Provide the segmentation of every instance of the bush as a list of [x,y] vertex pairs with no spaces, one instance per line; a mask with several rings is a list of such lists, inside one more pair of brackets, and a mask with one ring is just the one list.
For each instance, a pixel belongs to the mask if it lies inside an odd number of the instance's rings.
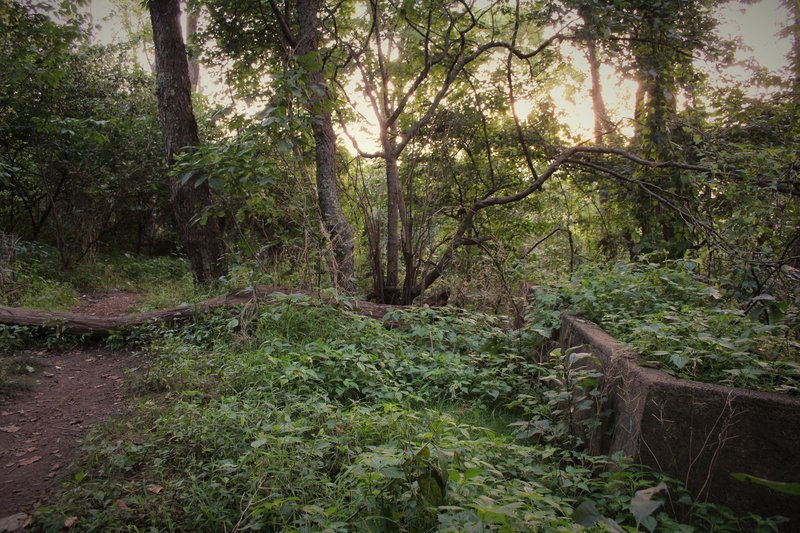
[[696,274],[696,264],[689,261],[676,261],[659,264],[618,264],[609,269],[585,267],[576,272],[573,281],[561,287],[549,307],[535,309],[529,318],[531,329],[546,330],[543,324],[552,322],[553,309],[563,305],[572,313],[596,322],[612,335],[627,343],[647,361],[678,377],[762,390],[800,394],[800,343],[796,340],[797,325],[790,320],[794,315],[787,313],[784,320],[769,324],[761,323],[730,305],[714,287],[710,286]]
[[[518,336],[505,334],[493,317],[451,310],[416,309],[395,314],[396,329],[386,330],[380,322],[352,314],[344,301],[336,308],[302,296],[275,296],[254,310],[221,311],[175,329],[141,330],[140,337],[155,363],[140,385],[165,395],[143,400],[132,416],[94,432],[85,444],[87,459],[77,467],[56,505],[38,510],[37,528],[58,530],[70,515],[81,530],[189,530],[256,529],[298,531],[383,531],[550,530],[577,531],[596,522],[632,530],[640,522],[663,531],[692,531],[688,524],[669,515],[688,500],[679,485],[667,479],[668,492],[661,491],[661,477],[615,458],[590,456],[576,449],[569,420],[592,386],[571,367],[580,354],[569,354],[546,365],[531,364],[518,350]],[[741,520],[710,505],[693,506],[687,521],[701,528],[768,530],[775,523],[751,517]],[[550,421],[552,429],[530,435],[497,422],[533,418]],[[651,504],[647,513],[632,515],[630,505],[637,492]]]

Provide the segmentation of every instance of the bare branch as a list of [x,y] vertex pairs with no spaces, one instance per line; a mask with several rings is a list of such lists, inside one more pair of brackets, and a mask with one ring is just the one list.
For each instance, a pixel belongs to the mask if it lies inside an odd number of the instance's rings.
[[[542,188],[545,182],[566,164],[574,164],[590,167],[639,186],[644,186],[643,182],[625,176],[618,172],[587,160],[574,158],[582,154],[615,155],[649,168],[675,168],[703,172],[709,172],[708,168],[677,161],[654,161],[645,159],[625,150],[610,147],[592,146],[576,146],[563,150],[527,187],[516,193],[503,196],[490,196],[474,201],[470,207],[466,209],[458,227],[453,234],[448,247],[434,267],[425,277],[417,289],[419,294],[438,279],[451,262],[458,247],[464,244],[465,236],[478,212],[489,207],[508,204],[521,201]],[[725,244],[725,241],[711,226],[695,217],[669,200],[649,189],[644,189],[651,195],[689,220],[711,234]]]
[[[397,145],[397,154],[401,153],[404,148],[433,117],[437,110],[439,105],[446,96],[453,83],[466,66],[487,52],[494,49],[506,49],[518,58],[525,59],[533,57],[540,53],[553,43],[561,40],[565,37],[561,34],[556,34],[546,40],[531,52],[525,53],[515,48],[511,43],[500,41],[491,41],[480,46],[471,53],[463,56],[451,66],[438,92],[434,97],[425,114],[414,123],[408,129],[401,137]],[[465,45],[462,41],[462,50]]]
[[293,48],[297,46],[297,38],[292,34],[292,30],[289,28],[289,24],[283,16],[283,14],[275,3],[275,0],[268,0],[270,9],[278,22],[278,26],[281,30],[281,33],[288,44]]

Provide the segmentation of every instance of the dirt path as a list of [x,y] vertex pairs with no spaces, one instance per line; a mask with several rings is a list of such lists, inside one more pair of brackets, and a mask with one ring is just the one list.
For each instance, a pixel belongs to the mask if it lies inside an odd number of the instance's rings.
[[[122,411],[126,407],[122,388],[125,369],[139,365],[134,355],[122,352],[111,352],[102,346],[68,351],[40,352],[33,354],[37,367],[33,376],[33,388],[0,406],[0,518],[29,510],[57,489],[61,474],[77,454],[80,441],[96,423]],[[75,311],[100,316],[113,316],[127,313],[138,301],[138,295],[119,292],[85,294]]]
[[85,314],[98,317],[111,317],[124,315],[132,311],[141,300],[141,294],[122,291],[111,290],[109,291],[101,291],[86,293],[81,295],[81,303],[71,310],[72,312]]

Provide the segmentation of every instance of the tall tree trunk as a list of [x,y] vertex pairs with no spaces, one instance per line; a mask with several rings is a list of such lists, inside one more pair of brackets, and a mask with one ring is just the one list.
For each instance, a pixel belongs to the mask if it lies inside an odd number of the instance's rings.
[[383,299],[382,303],[396,303],[399,290],[399,258],[400,246],[399,215],[400,183],[398,161],[393,142],[389,140],[384,144],[385,155],[387,190],[387,202],[388,210],[387,214],[386,277]]
[[[792,47],[789,56],[789,62],[791,70],[793,74],[792,81],[792,107],[794,131],[798,131],[798,127],[800,123],[800,0],[784,0],[784,4],[788,9],[791,21],[791,25],[786,29],[792,41]],[[789,265],[796,268],[800,268],[800,237],[793,241],[790,254]]]
[[602,85],[600,77],[600,63],[597,51],[597,40],[592,36],[587,43],[587,58],[590,66],[591,86],[591,94],[594,118],[594,130],[595,144],[602,145],[604,135],[612,130],[612,124],[609,118],[602,93]]
[[[675,95],[677,87],[674,53],[670,46],[659,41],[660,35],[658,28],[648,26],[644,36],[652,41],[646,47],[640,48],[637,57],[642,102],[637,102],[637,124],[641,127],[638,138],[634,139],[645,157],[659,161],[667,161],[675,158],[672,136],[672,130],[677,114],[677,108]],[[681,258],[692,245],[691,229],[680,215],[641,192],[637,208],[642,233],[640,251],[663,250],[672,258]],[[693,186],[682,178],[680,171],[675,169],[662,169],[647,174],[644,179],[685,199],[697,196]]]
[[633,114],[634,126],[632,141],[633,146],[640,146],[643,127],[643,123],[645,99],[645,87],[641,75],[637,81],[637,87],[634,99],[634,110]]
[[186,27],[186,41],[189,50],[187,55],[188,61],[188,70],[190,82],[190,87],[192,92],[197,92],[199,85],[200,67],[197,55],[197,51],[194,47],[196,43],[196,37],[199,20],[199,12],[195,10],[187,10]]
[[[186,50],[181,36],[179,0],[150,0],[149,5],[153,30],[156,63],[158,110],[168,162],[172,163],[176,154],[199,144],[198,130],[192,107]],[[224,274],[223,258],[224,246],[218,220],[210,216],[204,224],[193,224],[192,219],[205,208],[211,205],[211,194],[207,181],[196,187],[193,183],[181,184],[178,178],[172,178],[170,185],[173,216],[186,253],[190,261],[195,283],[207,283],[215,280]]]
[[[591,86],[590,93],[592,101],[594,120],[594,141],[596,145],[600,146],[604,144],[604,136],[613,131],[613,125],[608,115],[602,92],[602,82],[600,76],[600,68],[601,64],[598,55],[597,45],[598,41],[596,35],[591,35],[588,39],[586,45],[586,54],[590,69]],[[605,204],[609,196],[608,183],[604,180],[598,180],[598,194],[600,203]],[[587,22],[587,17],[584,17],[584,21]]]
[[[316,148],[316,182],[319,206],[325,228],[329,232],[338,269],[338,283],[346,292],[354,291],[354,233],[352,227],[342,211],[337,185],[336,139],[330,112],[324,110],[328,94],[323,75],[321,59],[318,67],[308,73],[308,84],[312,89],[313,96],[310,105],[312,116],[312,127]],[[298,0],[299,37],[295,49],[295,55],[300,56],[318,52],[320,36],[319,27],[319,12],[322,0]]]

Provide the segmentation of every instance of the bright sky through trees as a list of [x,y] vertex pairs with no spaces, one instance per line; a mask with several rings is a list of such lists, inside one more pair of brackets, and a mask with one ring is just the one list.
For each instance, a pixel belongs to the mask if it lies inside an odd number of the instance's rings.
[[[744,66],[746,62],[753,61],[772,72],[786,67],[790,44],[788,39],[779,37],[779,33],[788,23],[787,11],[779,0],[763,0],[753,5],[733,2],[718,8],[719,32],[723,38],[739,39],[742,45],[737,56],[738,64],[719,72],[714,72],[711,66],[700,66],[710,72],[712,81],[725,79],[747,86],[752,73]],[[563,56],[583,78],[571,81],[570,86],[562,85],[553,89],[550,94],[560,110],[563,121],[578,139],[591,138],[593,115],[589,94],[590,84],[587,61],[583,52],[571,44],[562,43]],[[623,78],[608,64],[601,67],[604,97],[612,118],[626,135],[632,133],[632,120],[635,83],[631,80]],[[90,5],[94,23],[100,27],[95,38],[102,43],[118,42],[126,37],[117,14],[119,2],[112,0],[93,0]],[[369,120],[352,125],[351,132],[363,150],[374,151],[379,149],[375,120]],[[218,72],[201,72],[201,88],[208,95],[227,106],[231,103]],[[532,102],[522,99],[515,105],[519,115],[525,118],[533,106]],[[370,106],[362,101],[357,110],[368,119],[372,113]],[[140,61],[147,69],[148,61],[143,56]],[[349,140],[342,134],[340,139],[349,145]],[[750,87],[750,91],[757,92],[758,87]],[[348,85],[355,88],[355,80]]]

